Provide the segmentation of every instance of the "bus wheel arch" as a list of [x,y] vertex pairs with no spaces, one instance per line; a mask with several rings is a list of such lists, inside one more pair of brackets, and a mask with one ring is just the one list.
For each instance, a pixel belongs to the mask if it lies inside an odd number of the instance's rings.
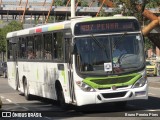
[[27,79],[24,75],[22,79],[23,85],[23,87],[24,95],[26,99],[26,100],[30,100],[29,88],[28,84]]
[[56,80],[55,85],[56,92],[58,104],[64,109],[66,109],[66,106],[64,94],[62,86],[59,80]]

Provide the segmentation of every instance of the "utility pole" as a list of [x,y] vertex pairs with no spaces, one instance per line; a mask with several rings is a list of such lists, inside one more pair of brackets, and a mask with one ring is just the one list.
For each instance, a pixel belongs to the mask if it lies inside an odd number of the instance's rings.
[[71,18],[74,18],[75,16],[75,0],[71,0]]

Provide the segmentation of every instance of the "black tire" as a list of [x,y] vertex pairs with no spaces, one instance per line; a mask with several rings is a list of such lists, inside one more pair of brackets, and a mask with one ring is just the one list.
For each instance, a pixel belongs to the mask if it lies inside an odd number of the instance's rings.
[[58,103],[62,109],[68,109],[68,106],[65,102],[64,94],[62,89],[61,85],[58,85],[56,88],[57,95],[57,99]]
[[26,99],[26,100],[30,100],[31,98],[31,97],[28,90],[27,80],[24,80],[23,86],[24,90],[24,95]]
[[125,108],[127,104],[127,101],[122,101],[120,102],[115,102],[115,106],[118,108]]

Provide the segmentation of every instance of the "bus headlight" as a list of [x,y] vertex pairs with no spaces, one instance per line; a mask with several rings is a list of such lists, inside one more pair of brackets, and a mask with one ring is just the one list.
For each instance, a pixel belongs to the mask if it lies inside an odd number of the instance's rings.
[[95,92],[95,89],[85,83],[81,81],[77,81],[76,83],[83,91],[88,92]]
[[133,86],[133,88],[137,88],[142,87],[144,86],[147,80],[146,78],[142,78],[138,80]]

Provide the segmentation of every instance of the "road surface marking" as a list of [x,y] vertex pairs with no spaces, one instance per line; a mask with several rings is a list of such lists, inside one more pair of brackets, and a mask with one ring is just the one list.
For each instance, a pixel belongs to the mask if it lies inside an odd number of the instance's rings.
[[28,108],[20,106],[20,107],[24,109],[29,110]]
[[[17,103],[12,102],[12,100],[8,99],[6,99],[7,101],[14,104],[15,105],[17,105],[13,107],[16,107],[20,107],[26,110],[30,110],[28,108],[24,107]],[[6,97],[1,96],[0,97],[4,99]],[[13,108],[12,107],[10,108],[9,109]]]
[[2,100],[3,99],[6,97],[1,96]]
[[6,99],[7,101],[11,103],[12,101],[10,99]]

